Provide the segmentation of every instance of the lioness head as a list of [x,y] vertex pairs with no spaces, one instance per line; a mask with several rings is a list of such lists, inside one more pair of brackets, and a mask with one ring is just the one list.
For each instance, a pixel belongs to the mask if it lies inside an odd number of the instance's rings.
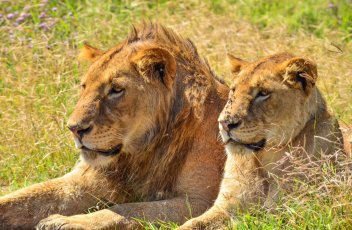
[[317,69],[315,64],[311,61],[291,55],[287,53],[283,53],[267,57],[254,62],[247,62],[235,57],[229,55],[229,60],[232,68],[232,72],[234,79],[230,89],[229,99],[219,117],[219,123],[220,133],[227,148],[231,148],[235,146],[241,145],[248,149],[257,151],[265,146],[270,146],[286,144],[296,136],[303,128],[305,124],[310,118],[316,106],[312,97],[315,93],[315,84],[317,77]]
[[78,102],[68,122],[68,127],[73,133],[76,146],[81,149],[81,155],[86,162],[95,165],[101,165],[108,164],[117,155],[121,152],[136,154],[146,149],[148,145],[165,122],[168,116],[168,109],[173,92],[173,85],[176,69],[176,64],[173,55],[165,48],[160,47],[156,44],[135,42],[131,43],[126,42],[104,52],[85,44],[80,56],[92,62],[87,72],[81,80],[81,94]]

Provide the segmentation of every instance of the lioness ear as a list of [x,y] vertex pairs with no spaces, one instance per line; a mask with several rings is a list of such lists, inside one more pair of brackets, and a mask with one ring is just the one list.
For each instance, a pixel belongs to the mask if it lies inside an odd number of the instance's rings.
[[85,42],[86,43],[84,43],[78,58],[81,60],[87,60],[92,62],[93,61],[98,57],[102,55],[103,53],[104,52],[92,46]]
[[301,88],[308,96],[315,85],[317,78],[317,67],[315,63],[309,60],[302,58],[292,58],[282,64],[282,70],[284,74],[284,80],[288,82],[289,84],[295,88]]
[[249,63],[228,53],[227,56],[229,62],[231,66],[231,72],[235,74],[237,74]]
[[144,78],[148,80],[158,80],[163,84],[169,89],[173,88],[172,87],[176,72],[176,63],[175,59],[171,53],[167,50],[163,48],[157,47],[150,47],[139,51],[133,59],[134,63],[137,65],[137,69]]

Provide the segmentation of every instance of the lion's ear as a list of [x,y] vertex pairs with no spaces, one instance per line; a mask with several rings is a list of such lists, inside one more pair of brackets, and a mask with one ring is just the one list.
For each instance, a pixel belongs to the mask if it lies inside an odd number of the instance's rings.
[[139,51],[133,59],[134,62],[137,66],[138,70],[142,76],[149,80],[157,80],[164,84],[168,89],[172,88],[173,83],[176,73],[176,63],[175,59],[171,53],[167,50],[163,48],[157,47],[149,47]]
[[248,62],[247,62],[228,53],[227,56],[227,58],[231,66],[231,71],[232,73],[237,74],[247,65],[248,65]]
[[85,42],[81,50],[78,58],[81,60],[85,60],[93,62],[94,60],[103,54],[103,51],[100,50],[92,46]]
[[302,58],[292,58],[282,64],[281,68],[283,72],[284,76],[284,80],[289,83],[292,87],[296,88],[300,88],[308,95],[309,95],[315,85],[317,78],[317,67],[315,63],[309,60]]

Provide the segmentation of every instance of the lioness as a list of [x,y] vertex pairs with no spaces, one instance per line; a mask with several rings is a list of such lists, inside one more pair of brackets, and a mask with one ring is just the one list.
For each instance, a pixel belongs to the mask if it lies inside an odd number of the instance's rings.
[[[139,28],[133,28],[126,40],[106,51],[101,51],[88,45],[84,46],[81,56],[92,61],[87,73],[83,77],[81,95],[75,109],[68,122],[68,127],[73,133],[76,145],[81,151],[81,159],[71,172],[62,177],[28,187],[0,198],[0,229],[33,229],[36,225],[38,229],[121,229],[142,227],[134,218],[143,219],[148,221],[161,220],[183,223],[188,217],[199,215],[212,205],[218,193],[224,164],[226,158],[221,143],[217,143],[217,118],[226,102],[228,88],[218,79],[209,66],[198,54],[196,48],[190,40],[182,38],[169,29],[155,23],[143,23]],[[98,203],[103,204],[101,210],[87,214],[86,210]]]
[[294,56],[288,53],[282,53],[267,57],[251,63],[229,55],[230,62],[234,78],[227,103],[218,119],[221,137],[226,147],[227,158],[224,175],[219,194],[213,207],[204,214],[185,223],[180,229],[201,228],[221,228],[226,220],[230,219],[231,213],[248,208],[252,204],[264,202],[271,203],[279,190],[278,178],[289,177],[294,166],[287,155],[305,160],[319,159],[322,154],[335,156],[343,149],[341,133],[336,119],[328,112],[325,101],[315,85],[317,78],[317,71],[316,64],[309,60]]

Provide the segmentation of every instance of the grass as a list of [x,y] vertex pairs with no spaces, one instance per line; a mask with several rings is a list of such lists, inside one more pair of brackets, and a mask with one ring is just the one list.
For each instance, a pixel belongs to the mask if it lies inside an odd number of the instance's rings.
[[[79,63],[76,58],[80,45],[86,40],[99,47],[106,48],[117,43],[125,37],[131,23],[137,23],[142,19],[148,18],[165,24],[194,41],[202,55],[208,59],[217,73],[229,82],[229,69],[224,58],[226,51],[248,60],[253,60],[261,56],[287,50],[312,59],[318,63],[319,73],[318,85],[326,98],[331,109],[342,123],[352,124],[352,40],[351,36],[352,8],[350,1],[302,1],[259,1],[255,0],[243,1],[195,1],[97,1],[53,0],[43,5],[41,1],[2,1],[0,5],[0,54],[0,194],[5,194],[25,186],[59,176],[70,171],[78,157],[78,152],[75,148],[70,134],[65,126],[66,120],[73,109],[77,98],[79,79],[86,69],[86,65]],[[343,179],[341,175],[326,175],[324,183],[333,187],[329,192],[319,190],[317,185],[306,186],[304,201],[298,196],[293,195],[287,200],[283,200],[274,211],[252,210],[239,216],[239,229],[343,229],[351,223],[352,196],[351,192],[351,176]],[[25,11],[30,15],[22,22],[16,24],[16,19],[7,19],[8,14],[16,12],[20,13]],[[162,223],[161,228],[174,228],[173,223]],[[146,228],[155,229],[154,225],[145,222]],[[40,16],[45,11],[45,18]]]
[[[351,189],[351,167],[342,166],[339,171],[335,171],[334,167],[328,167],[326,159],[321,162],[325,169],[315,165],[309,167],[298,162],[295,168],[294,173],[305,176],[309,175],[307,179],[303,182],[299,180],[291,180],[287,181],[290,185],[294,185],[295,189],[289,192],[283,193],[276,205],[272,208],[263,208],[253,209],[239,217],[240,222],[239,229],[350,229],[352,226],[352,199],[350,191]],[[352,163],[349,158],[348,162]],[[315,174],[319,176],[311,176]]]
[[[311,33],[319,37],[325,37],[329,32],[332,29],[339,32],[341,36],[341,40],[350,41],[352,38],[351,34],[352,28],[351,1],[342,0],[332,1],[312,0],[300,1],[278,0],[263,1],[257,0],[249,0],[245,1],[237,0],[231,0],[227,2],[233,4],[236,13],[240,16],[256,24],[261,28],[272,26],[286,25],[292,33],[302,29]],[[220,14],[227,8],[227,4],[220,0],[221,1],[211,1],[214,11]]]

